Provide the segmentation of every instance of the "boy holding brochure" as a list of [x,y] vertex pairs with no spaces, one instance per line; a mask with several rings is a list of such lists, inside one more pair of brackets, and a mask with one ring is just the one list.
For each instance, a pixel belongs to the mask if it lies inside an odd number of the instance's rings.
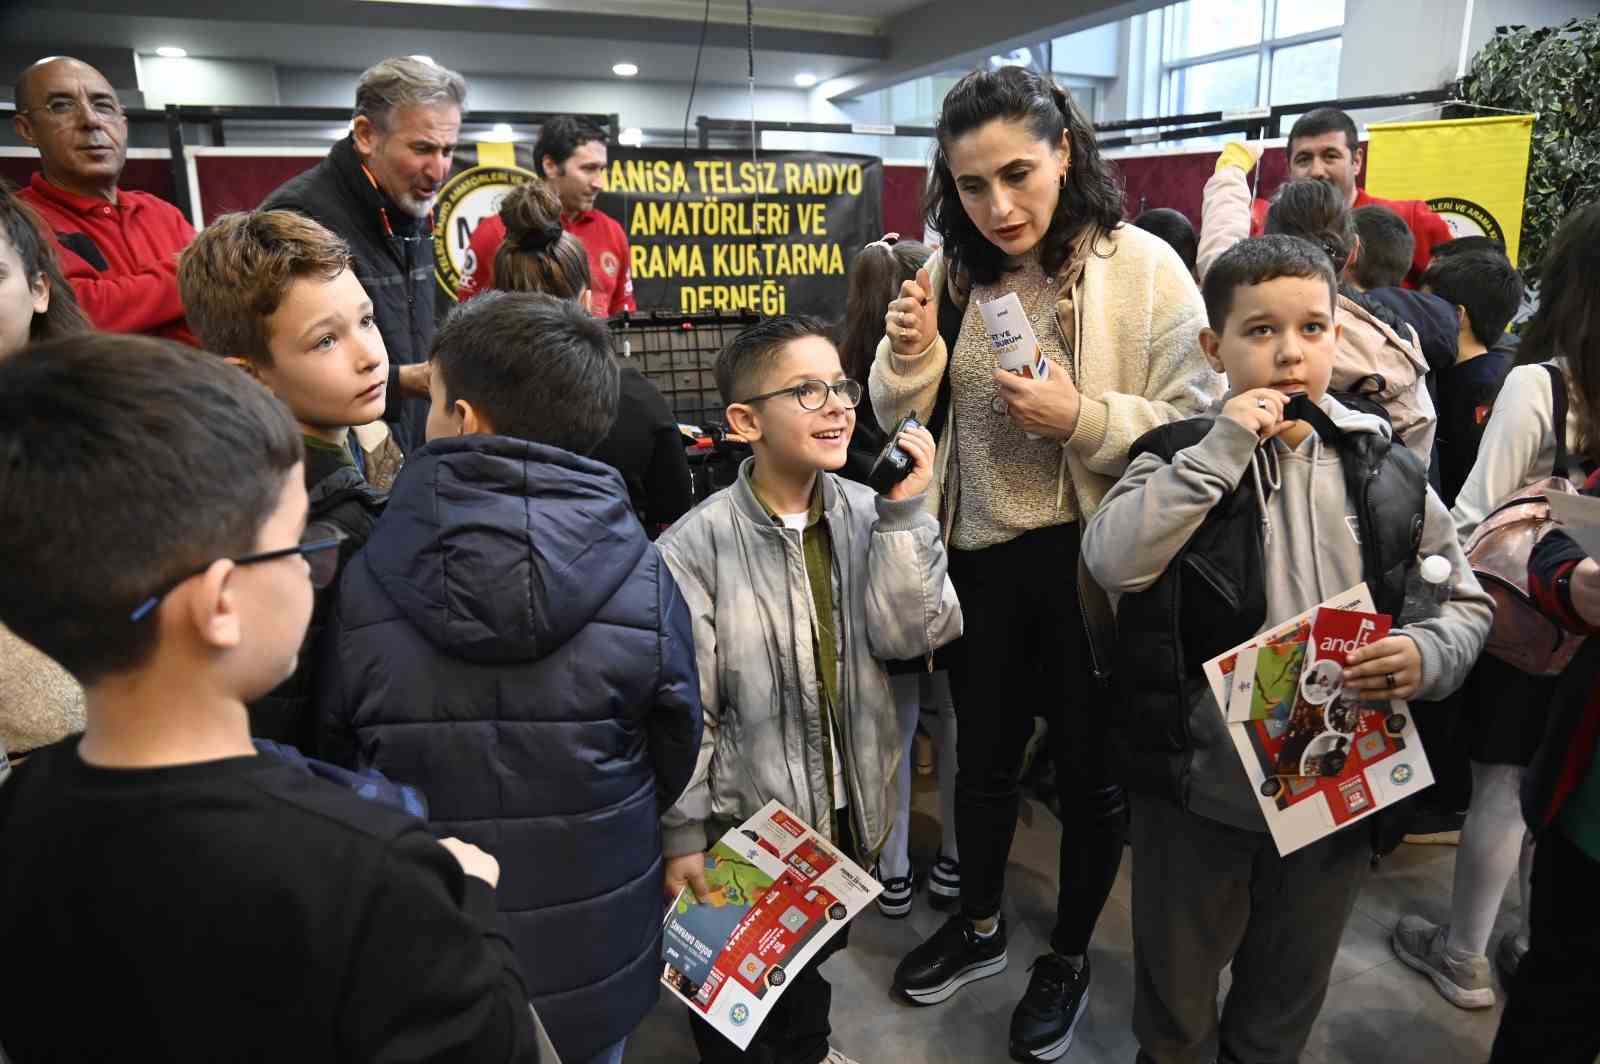
[[[743,331],[717,357],[716,376],[730,427],[751,443],[755,455],[742,464],[735,484],[707,500],[669,529],[657,543],[690,608],[705,718],[699,758],[685,794],[663,820],[668,897],[688,885],[702,901],[709,897],[705,865],[707,844],[775,798],[849,855],[869,868],[892,826],[896,770],[902,747],[890,679],[884,661],[924,656],[961,634],[961,619],[937,523],[923,505],[936,445],[926,428],[907,427],[897,439],[911,462],[907,476],[883,494],[833,475],[845,462],[862,386],[846,376],[824,324],[813,319],[780,315]],[[828,1042],[831,989],[818,970],[827,955],[844,944],[847,928],[836,935],[790,982],[747,1051],[742,1052],[696,1016],[692,1026],[704,1064],[750,1060],[791,1064],[848,1063]]]
[[[1334,956],[1371,854],[1368,832],[1344,829],[1280,857],[1201,667],[1209,658],[1361,581],[1368,583],[1378,612],[1394,617],[1392,633],[1349,653],[1343,686],[1382,697],[1439,699],[1460,684],[1482,646],[1490,621],[1490,603],[1467,566],[1447,511],[1428,486],[1422,462],[1393,442],[1386,422],[1345,408],[1326,393],[1339,330],[1334,269],[1324,250],[1297,237],[1271,236],[1240,242],[1213,265],[1203,287],[1209,322],[1199,341],[1212,366],[1228,375],[1230,391],[1210,415],[1154,429],[1133,446],[1127,471],[1087,524],[1082,555],[1095,578],[1117,598],[1121,695],[1115,733],[1133,800],[1135,1017],[1142,1061],[1179,1064],[1205,1059],[1292,1060],[1299,1056],[1325,995]],[[1447,558],[1453,571],[1451,598],[1436,612],[1405,611],[1407,584],[1419,558],[1434,554]],[[1231,962],[1234,981],[1219,1023],[1216,1007],[1219,973]]]

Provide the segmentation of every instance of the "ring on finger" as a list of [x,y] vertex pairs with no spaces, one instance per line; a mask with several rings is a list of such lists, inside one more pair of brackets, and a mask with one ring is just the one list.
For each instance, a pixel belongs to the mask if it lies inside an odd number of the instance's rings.
[[1387,686],[1390,690],[1397,686],[1395,676],[1391,673],[1387,673],[1385,676]]

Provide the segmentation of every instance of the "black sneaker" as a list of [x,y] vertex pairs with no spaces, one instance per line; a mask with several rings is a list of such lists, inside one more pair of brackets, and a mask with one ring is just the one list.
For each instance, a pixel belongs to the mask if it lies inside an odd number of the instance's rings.
[[1089,961],[1086,955],[1081,971],[1059,954],[1048,953],[1037,958],[1031,968],[1032,973],[1027,991],[1013,1013],[1010,1030],[1010,1053],[1013,1061],[1053,1061],[1064,1055],[1070,1047],[1076,1025],[1086,1008],[1090,977]]
[[961,890],[960,864],[956,861],[940,853],[931,869],[928,880],[928,899],[931,906],[938,910],[947,911],[953,908],[959,903]]
[[1005,920],[1001,918],[993,935],[983,938],[978,935],[972,920],[957,914],[951,917],[933,935],[903,958],[895,971],[893,989],[913,1004],[932,1005],[946,1000],[966,984],[1002,973],[1007,965]]

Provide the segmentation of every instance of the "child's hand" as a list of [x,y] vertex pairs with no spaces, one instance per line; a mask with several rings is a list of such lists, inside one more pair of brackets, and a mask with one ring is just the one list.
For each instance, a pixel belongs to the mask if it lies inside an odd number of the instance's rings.
[[1348,655],[1344,679],[1346,688],[1370,694],[1408,700],[1419,691],[1422,680],[1421,656],[1417,645],[1408,635],[1392,635],[1359,648]]
[[920,425],[905,429],[898,438],[899,444],[912,460],[912,470],[908,476],[889,490],[888,497],[893,502],[915,497],[924,493],[931,482],[936,451],[936,443],[928,430]]
[[1272,388],[1259,388],[1244,392],[1230,399],[1222,408],[1221,415],[1256,435],[1264,442],[1284,432],[1292,422],[1283,421],[1283,413],[1289,398],[1282,393]]
[[703,902],[708,898],[711,892],[705,877],[705,856],[703,851],[666,860],[664,867],[664,886],[666,898],[670,902],[675,899],[685,886],[691,887],[697,899]]
[[455,857],[465,874],[484,880],[492,887],[497,886],[500,869],[497,860],[490,854],[474,845],[453,837],[439,840],[441,845]]

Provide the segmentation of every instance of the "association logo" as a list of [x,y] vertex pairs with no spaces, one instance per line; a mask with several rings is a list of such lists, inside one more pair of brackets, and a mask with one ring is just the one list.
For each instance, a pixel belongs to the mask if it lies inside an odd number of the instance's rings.
[[1395,766],[1391,771],[1390,776],[1392,783],[1398,786],[1402,786],[1410,782],[1413,776],[1413,771],[1411,767],[1408,763],[1402,763]]
[[620,263],[618,258],[612,251],[604,251],[601,256],[600,262],[602,269],[608,277],[614,278],[617,274],[620,268]]
[[1454,238],[1470,236],[1484,236],[1504,244],[1505,240],[1503,227],[1491,212],[1477,203],[1460,197],[1446,196],[1427,200],[1427,205],[1446,221]]
[[476,266],[471,254],[470,243],[473,232],[484,219],[497,213],[506,194],[535,176],[532,172],[518,167],[494,166],[479,166],[464,170],[450,178],[440,191],[435,208],[434,246],[436,280],[449,296],[454,297],[463,278],[471,275]]
[[730,1022],[735,1026],[742,1026],[747,1023],[750,1017],[750,1012],[748,1006],[743,1003],[737,1003],[731,1009],[729,1015]]

